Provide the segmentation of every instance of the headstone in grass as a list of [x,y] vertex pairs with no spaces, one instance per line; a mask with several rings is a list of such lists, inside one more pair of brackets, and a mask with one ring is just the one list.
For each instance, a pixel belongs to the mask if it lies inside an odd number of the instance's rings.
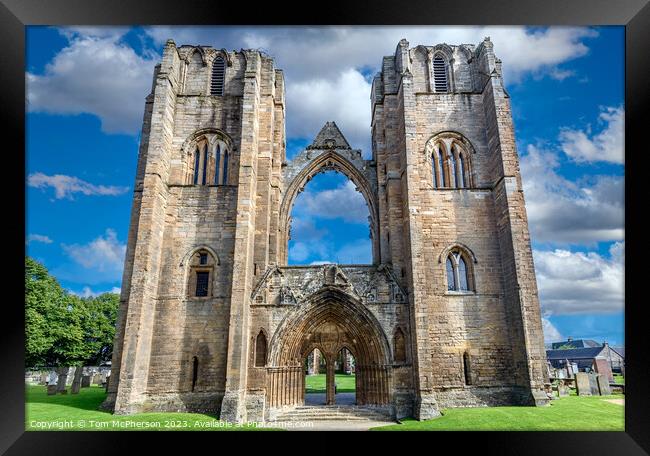
[[559,397],[569,396],[569,388],[567,384],[565,382],[561,381],[561,382],[558,386],[558,393]]
[[600,394],[597,381],[597,374],[591,373],[588,374],[589,382],[589,386],[591,393],[591,395],[596,395],[596,396]]
[[68,367],[59,367],[61,368],[57,368],[58,379],[57,380],[57,392],[58,392],[62,394],[67,394],[67,390],[65,389],[68,375],[69,369]]
[[56,395],[57,391],[57,385],[55,384],[50,384],[48,385],[47,386],[47,395]]
[[90,387],[91,379],[90,375],[83,375],[81,379],[81,388]]
[[579,372],[575,374],[576,383],[576,387],[578,396],[591,396],[591,390],[589,382],[589,377],[587,373]]
[[97,374],[94,374],[92,379],[92,383],[96,385],[101,385],[102,383],[102,377],[100,373],[95,373]]
[[609,381],[607,376],[603,374],[599,374],[597,377],[597,382],[599,390],[599,394],[602,395],[610,395],[611,393],[609,385]]

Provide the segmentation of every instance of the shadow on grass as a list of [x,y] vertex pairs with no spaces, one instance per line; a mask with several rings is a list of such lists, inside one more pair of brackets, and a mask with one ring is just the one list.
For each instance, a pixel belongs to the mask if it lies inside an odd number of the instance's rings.
[[107,395],[104,388],[97,386],[93,386],[85,388],[81,388],[79,394],[71,394],[68,386],[68,394],[47,395],[47,387],[30,385],[26,387],[26,403],[39,403],[64,406],[83,410],[102,411],[99,407],[105,399]]

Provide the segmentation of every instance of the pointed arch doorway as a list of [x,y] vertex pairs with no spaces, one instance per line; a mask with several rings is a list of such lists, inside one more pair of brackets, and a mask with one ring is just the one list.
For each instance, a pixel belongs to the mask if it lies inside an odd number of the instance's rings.
[[354,356],[355,384],[354,403],[358,405],[385,405],[390,403],[390,390],[391,374],[389,345],[381,326],[368,310],[349,295],[335,286],[325,286],[303,305],[286,318],[273,339],[270,359],[272,367],[268,369],[267,399],[270,407],[282,407],[305,404],[306,374],[305,359],[317,349],[325,363],[325,396],[324,405],[336,405],[335,379],[338,356],[343,349]]

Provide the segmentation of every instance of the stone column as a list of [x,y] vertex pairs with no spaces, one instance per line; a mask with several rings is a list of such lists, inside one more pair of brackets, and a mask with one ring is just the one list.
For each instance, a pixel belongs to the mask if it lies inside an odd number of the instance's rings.
[[335,403],[335,360],[333,356],[327,357],[326,382],[326,405],[334,405]]
[[261,69],[261,57],[258,51],[246,50],[246,65],[242,103],[243,105],[241,123],[242,138],[239,148],[239,169],[231,171],[237,174],[237,201],[235,239],[231,293],[225,394],[222,402],[221,419],[230,422],[238,422],[246,420],[246,383],[248,366],[249,340],[249,303],[254,271],[254,247],[256,212],[258,145],[260,125],[259,121]]
[[485,84],[483,92],[483,104],[487,126],[488,153],[491,160],[488,166],[494,183],[493,196],[498,239],[500,247],[503,277],[503,290],[506,312],[506,322],[510,330],[510,338],[513,357],[513,380],[522,393],[521,401],[526,404],[543,405],[549,402],[543,390],[545,373],[546,355],[544,347],[540,308],[525,205],[509,97],[503,86],[501,63],[495,56],[492,43],[486,38],[481,46],[480,58],[489,77]]
[[343,373],[347,374],[349,371],[349,353],[346,348],[342,349],[342,369]]
[[315,375],[319,374],[320,360],[320,353],[321,352],[316,349],[313,353],[313,374]]

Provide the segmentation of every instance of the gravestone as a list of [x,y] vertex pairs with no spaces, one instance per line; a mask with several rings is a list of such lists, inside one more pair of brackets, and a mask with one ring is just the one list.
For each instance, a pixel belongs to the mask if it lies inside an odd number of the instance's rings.
[[90,380],[91,380],[89,375],[83,375],[81,379],[81,388],[90,387]]
[[579,372],[575,374],[576,383],[576,387],[578,396],[591,396],[591,390],[589,382],[589,375],[583,372]]
[[47,386],[47,395],[56,395],[57,389],[57,385],[55,384],[50,384],[48,385]]
[[67,394],[67,390],[65,388],[69,370],[69,368],[65,367],[61,368],[58,368],[57,371],[58,376],[57,383],[57,391],[61,393],[62,394]]
[[94,376],[93,374],[92,383],[96,385],[100,385],[102,382],[101,374],[100,373],[96,373]]
[[606,375],[600,373],[597,377],[597,382],[599,390],[599,394],[602,395],[610,395],[611,393],[609,385],[609,381]]
[[47,372],[42,372],[40,375],[39,384],[42,385],[47,385],[48,383],[48,376],[49,376]]
[[591,395],[598,395],[600,394],[598,385],[597,380],[597,375],[592,373],[588,373],[589,382],[589,386],[591,393]]

